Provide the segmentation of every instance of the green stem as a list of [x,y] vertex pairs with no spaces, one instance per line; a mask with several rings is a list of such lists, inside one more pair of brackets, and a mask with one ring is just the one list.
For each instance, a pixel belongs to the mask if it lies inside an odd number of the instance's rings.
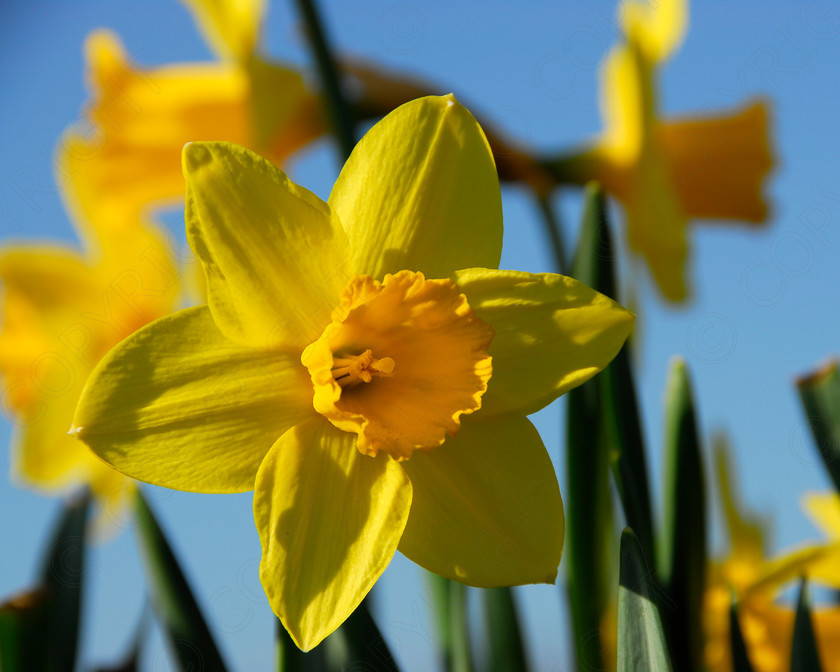
[[342,162],[346,161],[355,146],[354,125],[352,111],[343,93],[337,67],[328,43],[323,25],[313,0],[295,0],[305,25],[324,89],[322,98],[325,111],[341,153]]

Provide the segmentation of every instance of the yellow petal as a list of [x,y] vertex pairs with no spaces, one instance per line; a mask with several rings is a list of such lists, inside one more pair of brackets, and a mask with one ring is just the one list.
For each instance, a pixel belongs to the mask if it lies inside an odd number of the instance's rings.
[[667,300],[678,302],[682,301],[689,295],[685,275],[686,260],[689,253],[689,244],[687,234],[688,220],[674,192],[662,154],[658,148],[652,148],[645,152],[629,178],[629,196],[625,202],[628,243],[633,251],[644,256],[659,289]]
[[493,362],[493,371],[480,413],[481,418],[509,413],[524,415],[537,411],[570,389],[586,381],[607,365],[617,353],[632,329],[634,316],[612,300],[571,278],[552,274],[532,274],[515,271],[479,269],[466,269],[453,274],[452,278],[467,298],[476,315],[493,327],[495,335],[489,349]]
[[135,212],[144,205],[170,202],[183,196],[184,186],[180,157],[184,143],[195,140],[227,140],[246,145],[253,144],[249,103],[250,83],[245,69],[229,63],[178,64],[152,68],[141,68],[130,62],[117,36],[107,30],[92,32],[86,42],[90,98],[85,108],[88,124],[72,128],[62,140],[56,162],[60,182],[73,182],[81,173],[83,188],[75,187],[77,195],[70,203],[77,214],[99,209],[118,217],[125,212]]
[[238,343],[260,348],[282,345],[303,348],[318,337],[330,320],[330,313],[349,278],[346,268],[347,244],[341,225],[331,213],[329,206],[308,191],[294,184],[274,165],[250,151],[228,143],[191,143],[184,148],[184,173],[188,183],[186,219],[188,240],[205,269],[209,304],[217,325],[225,335]]
[[822,493],[809,492],[802,497],[802,507],[812,521],[828,539],[836,540],[840,538],[840,496],[834,492]]
[[0,281],[6,294],[10,293],[22,295],[39,311],[48,312],[65,307],[71,310],[78,310],[77,306],[85,297],[95,293],[97,287],[88,266],[77,252],[59,247],[45,244],[37,245],[5,246],[0,253]]
[[648,133],[654,120],[655,104],[651,69],[642,62],[640,53],[624,45],[612,49],[605,59],[601,72],[601,104],[605,127],[603,139],[601,143],[604,152],[608,154],[610,163],[621,165],[629,164],[637,160],[642,151]]
[[107,354],[92,373],[73,420],[73,434],[90,446],[100,457],[120,471],[140,480],[177,489],[201,492],[234,492],[251,490],[259,464],[278,435],[312,413],[310,384],[297,352],[245,349],[225,339],[215,326],[206,305],[172,314],[143,328]]
[[327,132],[328,126],[324,117],[320,98],[308,89],[301,73],[253,56],[247,63],[247,70],[251,83],[251,97],[250,101],[252,149],[257,150],[278,165],[282,165],[295,152]]
[[409,558],[432,572],[473,586],[488,587],[555,581],[563,547],[564,517],[561,496],[552,463],[535,428],[526,418],[480,423],[477,417],[464,420],[459,434],[434,451],[416,454],[402,465],[411,480],[414,493],[410,517],[398,549]]
[[628,40],[638,43],[648,59],[654,62],[660,62],[668,58],[681,44],[687,29],[688,19],[688,0],[658,0],[651,2],[636,0],[629,0],[620,4],[620,9],[623,28]]
[[714,443],[714,455],[719,494],[725,518],[732,558],[728,564],[735,566],[742,564],[747,567],[757,567],[764,557],[765,540],[766,534],[765,527],[757,517],[742,510],[739,494],[737,479],[733,478],[733,471],[731,463],[731,451],[728,441],[719,437]]
[[196,22],[202,31],[207,42],[220,56],[245,59],[253,52],[257,44],[260,25],[266,9],[266,0],[181,0],[194,15]]
[[355,609],[390,562],[405,525],[412,499],[411,483],[398,463],[383,453],[375,458],[360,454],[355,447],[355,434],[342,432],[319,418],[299,425],[285,433],[274,445],[258,471],[253,510],[263,549],[260,576],[271,606],[301,649],[309,650],[337,628]]
[[735,219],[758,223],[767,219],[768,207],[762,194],[764,180],[774,165],[768,130],[768,108],[765,102],[754,102],[730,113],[701,117],[690,120],[663,122],[658,129],[660,145],[665,155],[671,182],[684,212],[691,217]]
[[443,97],[427,97],[405,104],[385,117],[364,136],[345,165],[328,200],[348,233],[352,255],[351,265],[354,275],[370,275],[379,281],[387,274],[405,270],[420,271],[430,278],[446,277],[455,270],[472,266],[498,268],[502,242],[502,215],[499,182],[487,140],[472,115],[450,95]]
[[38,397],[20,420],[14,434],[12,469],[13,474],[26,484],[44,490],[56,490],[85,481],[90,460],[94,459],[87,447],[72,439],[66,432],[71,424],[75,407],[84,384],[86,371],[82,370],[72,361],[57,353],[49,353],[52,357],[45,358],[31,369],[37,378]]

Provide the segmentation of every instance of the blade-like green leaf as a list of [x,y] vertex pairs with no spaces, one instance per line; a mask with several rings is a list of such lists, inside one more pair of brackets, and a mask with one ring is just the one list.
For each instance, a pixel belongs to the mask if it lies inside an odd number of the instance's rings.
[[[567,435],[566,440],[567,484],[565,501],[566,509],[566,546],[564,552],[568,582],[568,591],[578,670],[603,669],[604,665],[600,628],[604,613],[613,598],[611,559],[614,555],[614,533],[609,482],[609,458],[603,414],[603,386],[601,377],[597,376],[567,394]],[[603,198],[597,189],[588,189],[581,233],[572,273],[575,278],[595,288],[612,285],[611,260],[600,254],[598,239],[603,213]]]
[[791,672],[819,672],[823,669],[820,660],[818,645],[813,625],[811,614],[807,580],[803,577],[801,581],[797,606],[792,643],[790,668]]
[[25,593],[0,606],[0,669],[4,672],[39,670],[50,672],[72,672],[76,669],[84,577],[84,562],[86,546],[87,520],[90,507],[90,495],[86,493],[67,503],[46,552],[39,573],[40,584],[36,590]]
[[441,648],[441,667],[446,672],[472,672],[472,666],[466,606],[467,602],[467,593],[466,586],[432,573],[426,573],[432,599],[433,616]]
[[342,672],[348,670],[375,670],[383,672],[397,672],[397,665],[387,645],[371,615],[367,597],[344,623],[324,641],[323,646],[326,652],[327,666],[317,669],[329,672]]
[[[630,353],[630,344],[627,343],[600,376],[603,393],[604,413],[611,468],[627,523],[635,532],[647,557],[655,558],[654,533],[650,500],[650,491],[644,440],[642,433]],[[618,293],[613,264],[613,245],[607,217],[606,204],[603,192],[597,184],[590,184],[586,186],[584,219],[578,253],[581,264],[587,259],[587,268],[575,268],[576,273],[586,274],[593,282],[592,287],[608,297],[617,298]]]
[[647,565],[639,540],[630,528],[626,528],[621,536],[620,555],[620,581],[618,605],[618,648],[617,652],[618,672],[668,672],[672,670],[655,593],[656,585],[652,579],[651,568]]
[[47,590],[43,588],[15,596],[0,606],[0,669],[4,672],[25,672],[29,670],[47,669],[45,643],[46,636],[46,625],[49,614],[49,599]]
[[732,666],[733,672],[754,672],[740,626],[738,614],[737,604],[733,598],[730,608],[730,615],[729,619],[730,627],[730,642],[732,658]]
[[482,591],[489,649],[488,654],[488,672],[524,672],[528,669],[521,634],[521,628],[512,590],[508,588],[496,588]]
[[834,361],[821,368],[812,374],[797,381],[800,396],[815,442],[829,475],[833,482],[836,490],[840,493],[840,374],[838,374],[838,363]]
[[703,659],[702,602],[705,587],[707,555],[705,478],[698,436],[695,410],[688,373],[684,362],[676,358],[672,363],[666,396],[665,476],[663,510],[664,514],[663,541],[661,548],[660,576],[668,598],[662,602],[662,608],[668,612],[664,621],[675,668],[685,672],[701,672]]
[[325,643],[306,653],[299,649],[286,630],[279,619],[275,619],[276,627],[276,672],[319,672],[329,670],[327,662]]
[[86,544],[87,521],[90,507],[90,495],[86,493],[69,503],[51,544],[50,550],[41,569],[41,580],[49,595],[49,614],[47,622],[47,670],[73,672],[76,665],[80,627],[81,607],[84,579],[84,563]]
[[155,612],[173,647],[178,664],[183,671],[198,670],[205,672],[223,672],[226,668],[213,638],[171,547],[139,488],[135,498],[135,517],[138,542],[141,549]]

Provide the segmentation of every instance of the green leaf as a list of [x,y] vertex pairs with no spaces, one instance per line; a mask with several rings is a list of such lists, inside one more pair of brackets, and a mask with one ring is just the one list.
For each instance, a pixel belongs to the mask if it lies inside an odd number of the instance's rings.
[[46,669],[46,648],[44,644],[46,637],[46,624],[49,614],[49,599],[47,590],[43,588],[17,595],[0,606],[0,669],[4,672],[25,672],[29,670],[37,670]]
[[432,597],[433,615],[441,647],[442,668],[447,672],[472,672],[472,667],[466,606],[467,595],[466,586],[429,572],[427,576]]
[[807,580],[803,577],[801,581],[797,606],[792,643],[790,668],[791,672],[819,672],[823,669],[820,660],[816,636],[813,625],[811,614]]
[[798,380],[797,384],[806,415],[820,455],[837,492],[840,492],[840,376],[837,362],[833,361],[811,374]]
[[755,672],[750,662],[747,649],[739,623],[737,605],[733,597],[730,609],[730,614],[729,618],[730,628],[730,641],[733,667],[732,668],[733,672]]
[[618,672],[667,672],[672,670],[656,597],[656,586],[637,537],[629,527],[622,532],[620,548],[620,582],[618,604]]
[[318,672],[328,670],[325,645],[327,641],[306,653],[300,650],[291,638],[279,619],[275,619],[276,631],[276,647],[277,659],[276,668],[277,672]]
[[[655,558],[655,538],[650,500],[650,492],[645,445],[642,433],[633,371],[630,356],[630,344],[626,343],[615,358],[600,376],[602,391],[610,464],[627,523],[635,532],[647,557]],[[605,198],[602,189],[596,184],[588,184],[585,193],[585,211],[578,256],[582,263],[586,258],[588,269],[574,269],[591,277],[594,289],[612,298],[617,298],[618,293],[613,266],[613,245],[608,223]]]
[[512,590],[508,588],[495,588],[481,591],[483,599],[489,649],[488,656],[489,672],[524,672],[528,669],[521,634],[521,628]]
[[[566,394],[567,425],[566,450],[567,471],[566,506],[566,546],[564,551],[577,664],[579,670],[604,668],[600,627],[605,610],[610,607],[613,597],[614,532],[609,481],[609,453],[603,416],[603,381],[600,375]],[[572,272],[572,276],[596,289],[612,285],[611,260],[600,254],[598,238],[603,216],[603,197],[597,188],[590,188],[587,193],[582,229]]]
[[397,672],[398,667],[368,608],[367,597],[344,623],[324,641],[327,663],[325,667],[317,668],[329,672],[342,672],[346,670],[375,670],[379,672]]
[[39,670],[50,672],[72,672],[76,669],[84,577],[84,562],[86,546],[87,520],[90,507],[90,495],[86,493],[65,504],[64,513],[56,528],[39,572],[39,588],[23,594],[0,606],[0,668],[5,672]]
[[205,672],[224,672],[226,668],[217,647],[169,543],[142,494],[138,488],[135,498],[135,513],[137,537],[141,549],[155,612],[173,647],[178,664],[183,671],[201,670]]
[[665,622],[675,668],[684,672],[701,671],[703,658],[702,603],[705,587],[707,556],[705,479],[690,381],[685,363],[677,358],[672,362],[666,395],[665,475],[663,508],[664,522],[659,575],[668,595],[661,605],[669,611]]
[[41,580],[49,595],[49,614],[46,626],[48,646],[46,669],[55,672],[63,671],[72,672],[76,667],[80,625],[82,595],[84,579],[84,564],[87,536],[87,521],[90,508],[90,495],[87,493],[67,504],[65,513],[54,536],[50,551],[41,569]]

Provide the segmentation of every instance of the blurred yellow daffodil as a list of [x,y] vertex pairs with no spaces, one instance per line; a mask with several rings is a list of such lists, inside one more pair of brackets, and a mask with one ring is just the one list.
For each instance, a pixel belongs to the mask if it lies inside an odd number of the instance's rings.
[[768,134],[768,110],[765,102],[754,102],[728,113],[680,120],[661,120],[654,69],[666,60],[681,43],[687,26],[687,0],[663,0],[652,5],[634,0],[622,3],[622,27],[626,41],[612,49],[606,58],[602,72],[602,107],[606,130],[592,148],[550,164],[561,179],[583,183],[596,179],[623,204],[626,216],[627,235],[630,248],[645,259],[662,294],[670,301],[682,301],[688,296],[685,268],[688,254],[687,225],[691,218],[714,218],[761,223],[766,219],[768,209],[762,194],[763,182],[773,165]]
[[[704,625],[707,637],[706,662],[711,672],[732,672],[729,618],[730,603],[733,597],[737,600],[739,622],[752,666],[756,672],[785,672],[789,671],[795,608],[778,603],[780,588],[804,576],[815,582],[836,587],[840,585],[840,499],[835,495],[806,497],[804,506],[828,537],[827,541],[804,546],[771,558],[766,558],[763,526],[739,512],[724,452],[717,453],[719,481],[732,550],[726,559],[712,564],[708,587],[704,601]],[[840,672],[840,607],[812,607],[812,618],[824,671]]]
[[[128,479],[99,460],[90,450],[66,434],[87,375],[105,352],[140,326],[173,310],[178,286],[176,267],[167,243],[154,226],[109,212],[115,219],[78,222],[84,251],[52,244],[11,244],[0,249],[0,277],[2,328],[0,332],[0,373],[3,378],[3,406],[15,425],[12,465],[13,477],[44,491],[61,491],[83,484],[89,485],[103,507],[102,513],[116,515],[122,508],[131,487]],[[85,183],[85,174],[75,174],[69,189]]]
[[88,201],[111,201],[138,209],[150,204],[164,204],[184,198],[184,182],[180,167],[180,153],[185,143],[198,140],[226,140],[252,148],[279,164],[325,131],[318,100],[305,85],[301,73],[266,61],[254,52],[264,3],[256,1],[225,1],[187,0],[210,44],[219,50],[221,59],[215,62],[174,64],[151,68],[138,68],[129,59],[117,36],[106,30],[95,31],[86,39],[87,76],[90,95],[85,122],[65,133],[63,152],[68,173],[95,158],[87,191],[78,193],[78,207],[86,210]]
[[255,491],[254,512],[263,551],[260,575],[271,605],[301,649],[311,649],[348,618],[398,550],[430,571],[471,585],[492,586],[554,581],[563,546],[564,519],[560,493],[552,464],[538,434],[526,417],[606,366],[628,336],[634,317],[613,301],[565,276],[498,270],[502,238],[501,191],[487,140],[471,115],[452,96],[423,98],[398,108],[367,133],[344,166],[327,203],[292,182],[272,164],[244,148],[227,143],[193,143],[184,148],[188,238],[206,273],[209,304],[159,320],[123,342],[102,361],[88,384],[74,418],[74,434],[117,469],[143,481],[196,492]]

